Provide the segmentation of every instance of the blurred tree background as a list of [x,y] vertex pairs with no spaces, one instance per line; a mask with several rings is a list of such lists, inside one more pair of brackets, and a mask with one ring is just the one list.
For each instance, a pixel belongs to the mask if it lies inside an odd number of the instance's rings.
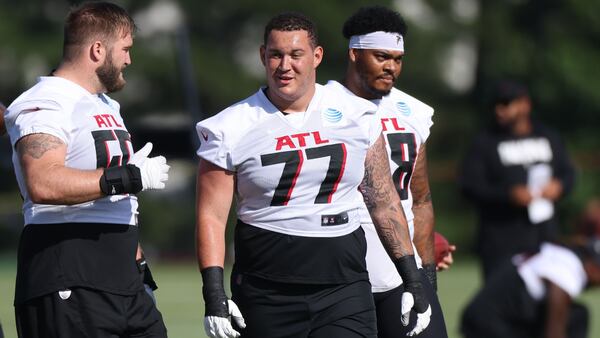
[[[165,154],[173,166],[166,191],[141,194],[140,223],[142,227],[142,243],[152,255],[164,257],[189,257],[193,255],[195,168],[195,123],[252,94],[264,81],[264,72],[258,56],[264,25],[272,15],[284,10],[302,11],[318,23],[321,43],[325,49],[325,58],[318,71],[318,81],[323,83],[330,79],[342,79],[346,65],[347,41],[340,35],[343,21],[361,5],[382,4],[399,10],[407,20],[406,54],[398,87],[435,107],[433,132],[428,145],[430,174],[438,228],[460,247],[458,254],[470,254],[474,223],[473,210],[460,195],[455,183],[456,170],[472,135],[492,116],[488,101],[491,85],[500,78],[514,78],[529,85],[534,101],[534,116],[561,131],[576,164],[579,175],[575,191],[561,206],[561,215],[566,233],[586,200],[600,194],[600,140],[594,132],[600,124],[600,47],[600,2],[593,0],[492,0],[411,0],[377,1],[337,0],[267,1],[115,0],[135,16],[139,29],[132,53],[133,63],[126,71],[127,85],[124,91],[111,95],[121,103],[122,113],[132,134],[136,148],[148,141],[153,141],[157,153]],[[60,0],[0,1],[0,101],[8,104],[35,82],[36,77],[50,73],[61,59],[62,24],[69,7],[79,2]],[[22,225],[19,196],[10,161],[10,146],[6,136],[0,142],[0,250],[14,253]]]

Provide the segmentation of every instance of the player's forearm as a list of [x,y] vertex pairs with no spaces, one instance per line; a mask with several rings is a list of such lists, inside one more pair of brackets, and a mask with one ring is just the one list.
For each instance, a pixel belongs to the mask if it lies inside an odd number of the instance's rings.
[[428,175],[428,165],[426,147],[426,143],[420,146],[412,178],[410,188],[413,198],[413,204],[412,209],[414,216],[414,236],[413,241],[418,252],[422,260],[423,265],[431,264],[435,266],[435,249],[434,232],[434,213]]
[[217,225],[216,222],[205,219],[199,219],[196,228],[196,253],[200,270],[209,267],[223,267],[224,265],[226,247],[225,242],[225,226]]
[[369,149],[365,163],[365,175],[360,187],[366,205],[381,241],[391,258],[398,258],[404,256],[413,254],[412,245],[408,229],[408,225],[405,217],[399,197],[393,185],[389,169],[389,164],[382,136],[378,141]]
[[32,171],[27,172],[25,179],[28,193],[31,200],[35,203],[41,204],[64,205],[70,205],[82,203],[98,199],[105,195],[101,192],[99,180],[103,173],[103,169],[91,170],[79,170],[62,166],[53,165],[45,168],[42,167]]
[[376,211],[371,212],[371,217],[380,239],[384,247],[392,259],[414,254],[404,214],[401,207],[397,206],[396,207],[389,205],[385,211],[380,213]]
[[412,210],[414,215],[414,237],[413,241],[418,252],[422,260],[423,264],[435,264],[434,227],[434,214],[433,207],[430,197],[428,201],[413,204]]
[[208,267],[223,267],[225,258],[226,247],[225,238],[225,233],[229,212],[233,197],[234,185],[234,174],[224,170],[205,160],[200,160],[197,177],[196,196],[196,251],[199,267],[201,271]]
[[103,173],[103,169],[89,170],[83,170],[66,167],[67,145],[58,137],[42,133],[26,135],[16,143],[16,149],[29,197],[36,204],[71,205],[95,200],[103,196],[100,186],[100,178]]

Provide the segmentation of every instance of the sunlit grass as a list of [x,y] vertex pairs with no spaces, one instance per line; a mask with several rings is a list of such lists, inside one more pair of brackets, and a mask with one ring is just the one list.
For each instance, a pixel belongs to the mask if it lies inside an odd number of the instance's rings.
[[[163,315],[171,338],[206,338],[203,327],[203,315],[204,311],[201,293],[201,278],[194,262],[176,262],[156,261],[151,263],[153,272],[159,286],[156,295],[159,308]],[[449,270],[439,274],[439,294],[448,328],[450,338],[459,338],[459,320],[462,309],[479,286],[479,274],[474,260],[467,257],[463,258],[458,257],[456,264]],[[15,261],[13,257],[1,257],[0,262],[0,289],[2,293],[0,300],[0,318],[7,338],[16,337],[12,302],[14,289]],[[600,290],[590,290],[581,299],[590,306],[591,314],[591,331],[588,337],[600,337]]]

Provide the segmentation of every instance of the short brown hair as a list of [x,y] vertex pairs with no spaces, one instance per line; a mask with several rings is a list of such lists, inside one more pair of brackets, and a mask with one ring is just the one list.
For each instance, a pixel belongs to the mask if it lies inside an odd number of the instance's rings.
[[273,17],[267,24],[264,31],[264,43],[266,46],[270,32],[274,30],[281,31],[291,31],[306,30],[313,49],[319,45],[317,27],[313,21],[304,14],[296,12],[283,12]]
[[104,2],[86,2],[72,9],[67,17],[65,24],[64,31],[63,56],[66,58],[77,56],[78,50],[76,47],[94,40],[99,40],[107,44],[115,40],[119,35],[123,37],[129,34],[134,35],[137,28],[132,17],[128,14],[126,10],[115,4]]

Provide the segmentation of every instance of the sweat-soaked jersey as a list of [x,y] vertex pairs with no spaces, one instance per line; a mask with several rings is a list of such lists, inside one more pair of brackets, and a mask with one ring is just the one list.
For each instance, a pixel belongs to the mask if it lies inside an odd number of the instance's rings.
[[[393,182],[399,195],[409,227],[410,236],[412,240],[414,233],[414,215],[412,211],[413,200],[410,188],[410,183],[420,146],[424,143],[429,135],[432,124],[433,108],[411,96],[393,87],[388,95],[379,100],[371,100],[379,106],[377,114],[383,129]],[[390,290],[402,284],[402,280],[378,236],[367,209],[363,207],[361,211],[361,221],[367,240],[367,252],[366,261],[373,292],[382,292]],[[327,86],[331,86],[350,92],[338,82],[330,81]],[[422,265],[421,260],[413,243],[413,249],[418,266]]]
[[363,204],[363,198],[357,188],[364,176],[364,163],[367,151],[380,135],[381,127],[374,114],[377,107],[368,101],[316,85],[316,91],[305,113],[293,113],[288,116],[296,119],[303,114],[302,121],[291,121],[270,102],[262,89],[250,97],[197,124],[197,130],[200,142],[197,153],[201,158],[236,174],[237,217],[244,223],[267,230],[296,236],[317,237],[335,237],[349,234],[360,226],[359,210]]
[[104,94],[94,95],[75,83],[60,77],[40,77],[38,83],[18,97],[8,108],[5,114],[5,121],[13,149],[13,163],[19,187],[24,200],[23,211],[26,224],[86,223],[137,224],[138,205],[137,198],[132,195],[121,195],[109,196],[75,205],[49,205],[33,203],[28,195],[20,162],[14,146],[22,137],[37,133],[49,134],[60,139],[67,147],[65,167],[82,170],[91,170],[126,164],[133,153],[130,135],[125,126],[121,116],[119,104]]

